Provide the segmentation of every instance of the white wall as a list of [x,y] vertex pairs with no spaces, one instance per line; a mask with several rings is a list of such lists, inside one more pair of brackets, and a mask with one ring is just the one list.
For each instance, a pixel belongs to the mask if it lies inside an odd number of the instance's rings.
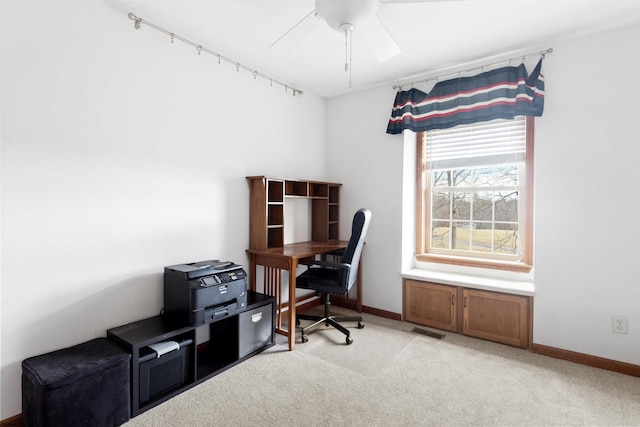
[[[638,245],[640,238],[640,224],[637,220],[638,169],[637,100],[640,96],[640,88],[635,82],[640,74],[640,59],[636,53],[640,38],[640,25],[577,41],[556,44],[544,67],[547,93],[544,117],[536,122],[535,280],[536,286],[534,339],[537,343],[640,365],[640,314],[637,303],[640,299],[640,269]],[[615,314],[628,316],[629,335],[612,334],[610,317]]]
[[2,46],[1,115],[2,144],[1,401],[0,420],[21,413],[20,388],[21,363],[22,359],[105,335],[108,328],[158,314],[162,306],[162,272],[165,265],[219,258],[247,263],[249,194],[245,176],[261,174],[310,179],[325,179],[325,100],[310,93],[296,98],[260,79],[224,64],[181,43],[170,44],[166,36],[146,26],[136,32],[125,12],[109,6],[114,2],[80,1],[54,2],[2,1],[0,22]]
[[402,296],[399,275],[401,270],[402,190],[402,155],[403,151],[402,136],[387,135],[385,131],[395,94],[388,86],[330,99],[327,103],[327,175],[330,180],[343,183],[340,196],[341,238],[348,239],[351,231],[351,218],[357,209],[367,207],[373,212],[362,257],[363,273],[363,305],[397,313],[401,311]]
[[[635,53],[640,42],[640,27],[635,27],[570,41],[550,43],[554,50],[544,63],[547,94],[544,116],[536,120],[535,163],[535,264],[534,343],[542,344],[640,365],[640,313],[637,308],[640,293],[637,243],[640,239],[640,223],[636,219],[638,153],[635,123],[640,87],[634,83],[640,73],[640,61]],[[327,154],[328,177],[344,183],[341,217],[361,205],[373,208],[373,219],[365,253],[364,305],[401,313],[401,268],[407,261],[399,258],[403,240],[399,222],[403,215],[412,216],[402,208],[403,137],[385,135],[385,129],[395,95],[389,86],[332,99],[328,101]],[[628,316],[629,335],[612,334],[611,314]],[[411,150],[406,150],[404,160],[410,169],[414,167]],[[405,209],[413,209],[410,196]],[[411,246],[413,241],[405,236],[404,241]]]

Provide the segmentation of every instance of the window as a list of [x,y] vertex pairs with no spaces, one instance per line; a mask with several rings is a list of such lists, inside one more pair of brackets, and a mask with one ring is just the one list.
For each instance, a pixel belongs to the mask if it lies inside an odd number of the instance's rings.
[[418,133],[416,256],[419,261],[439,262],[518,271],[529,271],[532,265],[533,159],[533,117],[519,117],[512,120],[496,120]]

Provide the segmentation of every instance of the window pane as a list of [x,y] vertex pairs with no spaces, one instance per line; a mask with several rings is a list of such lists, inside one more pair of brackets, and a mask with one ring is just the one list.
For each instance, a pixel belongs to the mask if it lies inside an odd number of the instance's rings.
[[457,220],[470,220],[470,192],[453,192],[453,206],[452,219]]
[[482,252],[492,252],[492,231],[490,227],[488,228],[481,229],[475,228],[477,229],[472,230],[472,250]]
[[518,165],[514,164],[509,165],[496,166],[496,185],[512,186],[514,187],[518,185]]
[[469,243],[470,239],[470,229],[469,231],[470,223],[468,222],[454,221],[453,226],[451,232],[451,241],[452,249],[461,250],[470,250],[470,245]]
[[434,248],[446,249],[450,249],[449,241],[450,239],[450,233],[449,222],[439,221],[432,221],[431,238],[431,246]]
[[496,192],[495,209],[495,221],[504,221],[517,222],[518,220],[517,204],[518,198],[518,191],[512,191],[508,192],[504,191],[505,192]]
[[494,181],[494,167],[488,167],[486,168],[479,168],[474,170],[474,177],[473,181],[475,186],[486,186],[493,185]]
[[473,210],[473,218],[474,222],[479,221],[492,221],[493,196],[493,192],[488,191],[486,192],[478,192],[474,193]]
[[434,171],[433,174],[433,186],[434,188],[439,187],[449,186],[449,179],[451,171],[446,170],[448,171]]
[[497,253],[517,255],[518,248],[518,233],[516,224],[503,224],[497,223],[494,238],[494,252]]
[[453,170],[452,175],[453,173],[453,186],[458,187],[470,186],[474,183],[472,181],[473,175],[471,169],[463,169],[461,170]]
[[433,194],[432,209],[432,220],[450,220],[450,198],[449,193],[440,192]]

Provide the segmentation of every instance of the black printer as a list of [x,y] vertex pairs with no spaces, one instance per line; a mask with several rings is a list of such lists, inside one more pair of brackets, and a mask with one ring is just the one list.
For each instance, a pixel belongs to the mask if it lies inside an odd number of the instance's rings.
[[235,314],[245,309],[247,301],[247,275],[242,266],[229,261],[210,260],[164,267],[164,314],[191,326],[198,326],[210,323],[221,318]]

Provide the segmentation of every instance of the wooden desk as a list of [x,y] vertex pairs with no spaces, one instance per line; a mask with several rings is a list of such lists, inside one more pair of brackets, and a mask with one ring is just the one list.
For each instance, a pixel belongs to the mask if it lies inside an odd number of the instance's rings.
[[[346,248],[348,241],[332,241],[328,242],[304,242],[287,244],[280,248],[272,248],[264,250],[247,249],[250,259],[250,280],[249,284],[252,291],[256,290],[257,265],[264,266],[264,286],[263,293],[276,297],[276,306],[278,310],[276,324],[276,332],[288,337],[289,349],[293,351],[295,340],[296,310],[296,270],[301,260],[312,259],[319,255],[326,254],[336,250]],[[287,270],[289,274],[288,317],[288,331],[281,328],[281,300],[282,270]],[[361,273],[362,264],[360,262],[356,286],[357,292],[357,311],[362,312]]]

